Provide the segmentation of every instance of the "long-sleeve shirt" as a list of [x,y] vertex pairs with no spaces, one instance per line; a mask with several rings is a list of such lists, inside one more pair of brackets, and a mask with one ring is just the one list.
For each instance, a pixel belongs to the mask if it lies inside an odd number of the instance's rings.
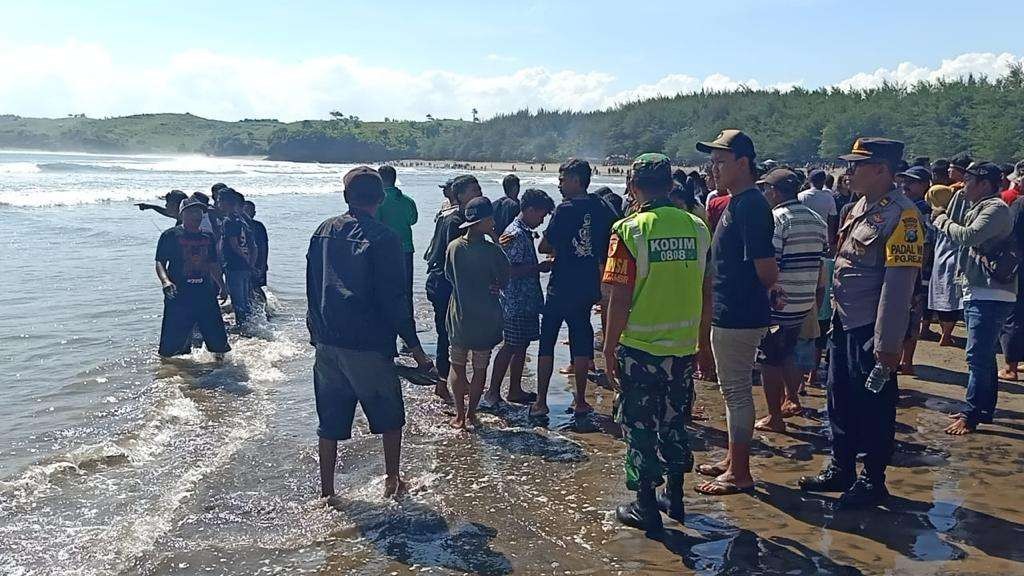
[[413,316],[406,305],[408,284],[400,240],[392,230],[367,213],[352,211],[324,221],[313,234],[307,254],[306,288],[308,304],[307,323],[312,344],[325,344],[348,349],[377,351],[393,357],[397,355],[396,334],[411,348],[420,347]]
[[994,280],[984,272],[976,256],[976,252],[985,253],[1008,238],[1014,229],[1010,210],[998,195],[983,199],[971,204],[962,190],[955,194],[949,204],[947,212],[936,216],[934,226],[960,248],[957,258],[957,279],[962,287],[965,301],[975,300],[1016,301],[1016,281],[1001,283]]

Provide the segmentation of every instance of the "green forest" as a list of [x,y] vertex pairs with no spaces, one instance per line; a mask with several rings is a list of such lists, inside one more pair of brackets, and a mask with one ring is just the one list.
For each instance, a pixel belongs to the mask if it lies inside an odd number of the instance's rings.
[[448,159],[490,161],[554,161],[575,155],[600,162],[610,157],[631,157],[646,151],[663,151],[680,164],[693,163],[703,158],[693,147],[697,140],[713,138],[722,128],[741,128],[753,137],[761,158],[793,162],[829,161],[848,150],[855,137],[869,135],[892,137],[906,141],[908,156],[948,156],[965,150],[980,158],[1003,162],[1024,158],[1024,71],[1019,65],[999,79],[973,77],[908,86],[886,85],[874,89],[847,91],[831,89],[777,91],[743,89],[732,92],[704,92],[632,102],[597,112],[526,110],[473,121],[443,119],[364,121],[337,111],[330,112],[330,119],[283,123],[273,119],[249,119],[234,123],[210,120],[187,114],[149,114],[97,120],[78,115],[53,120],[0,115],[0,148],[101,152],[198,153],[213,155],[256,155],[278,160],[325,162],[379,161],[395,159]]

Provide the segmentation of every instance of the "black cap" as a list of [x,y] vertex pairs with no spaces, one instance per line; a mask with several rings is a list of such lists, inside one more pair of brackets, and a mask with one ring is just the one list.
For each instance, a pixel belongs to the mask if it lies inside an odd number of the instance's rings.
[[870,161],[879,160],[887,162],[894,166],[902,160],[904,148],[904,143],[900,141],[877,137],[862,137],[855,141],[850,154],[839,156],[839,159],[851,162]]
[[784,193],[788,195],[794,195],[799,191],[800,185],[800,180],[796,173],[786,168],[776,168],[767,174],[756,183],[759,184],[766,184],[779,189]]
[[162,196],[161,198],[168,201],[175,200],[180,201],[184,201],[188,196],[186,193],[180,190],[173,190],[168,193]]
[[951,166],[956,167],[962,170],[965,170],[972,164],[973,160],[971,156],[966,152],[961,152],[953,157],[950,161]]
[[354,202],[358,205],[365,203],[372,203],[375,199],[378,203],[384,195],[383,181],[376,170],[364,165],[356,167],[347,172],[343,178],[343,193],[346,200],[350,204]]
[[752,159],[756,158],[756,152],[752,141],[749,136],[740,130],[732,129],[722,130],[714,141],[706,142],[698,142],[696,145],[697,150],[704,153],[709,153],[713,150],[725,150],[733,152],[736,157],[746,157]]
[[922,166],[916,165],[911,167],[907,170],[896,175],[912,179],[916,181],[930,183],[932,175],[928,169]]
[[479,197],[471,200],[467,203],[463,211],[466,221],[459,227],[463,229],[467,228],[493,216],[493,206],[489,199],[485,197]]
[[1002,181],[1003,176],[1001,168],[996,164],[989,162],[976,162],[967,167],[965,172],[981,180],[987,180],[991,182],[998,188]]

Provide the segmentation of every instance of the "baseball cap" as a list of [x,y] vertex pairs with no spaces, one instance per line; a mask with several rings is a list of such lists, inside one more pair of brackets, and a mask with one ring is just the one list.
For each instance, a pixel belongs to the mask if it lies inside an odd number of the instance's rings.
[[896,175],[912,179],[917,181],[930,183],[932,175],[928,169],[919,165],[915,165],[905,171]]
[[161,198],[168,201],[174,200],[183,201],[189,196],[186,193],[180,190],[175,189],[164,195]]
[[636,157],[631,166],[632,173],[634,178],[654,182],[667,183],[672,180],[672,175],[671,160],[666,155],[658,153],[646,153]]
[[990,162],[975,162],[966,168],[965,172],[982,180],[987,180],[998,186],[1002,181],[1002,171],[998,165]]
[[778,188],[783,192],[789,195],[794,195],[799,191],[800,185],[800,179],[793,171],[783,168],[776,168],[757,181],[757,184],[766,184]]
[[180,211],[183,212],[188,209],[196,207],[206,212],[209,208],[208,204],[197,198],[194,196],[185,199],[182,203],[180,207]]
[[903,142],[886,138],[876,137],[863,137],[857,139],[854,143],[850,154],[839,156],[839,159],[851,162],[856,162],[872,160],[881,160],[895,165],[902,160],[904,146]]
[[969,154],[965,152],[961,152],[953,157],[950,161],[951,166],[959,168],[965,170],[972,164],[973,160]]
[[705,153],[709,153],[713,150],[725,150],[733,152],[738,157],[747,157],[752,159],[756,158],[756,153],[753,142],[748,135],[741,131],[736,129],[727,129],[719,133],[715,140],[707,142],[697,142],[696,147],[698,151]]
[[468,228],[488,218],[493,216],[493,206],[489,199],[485,197],[479,197],[471,200],[467,203],[463,211],[466,221],[459,226],[462,229]]

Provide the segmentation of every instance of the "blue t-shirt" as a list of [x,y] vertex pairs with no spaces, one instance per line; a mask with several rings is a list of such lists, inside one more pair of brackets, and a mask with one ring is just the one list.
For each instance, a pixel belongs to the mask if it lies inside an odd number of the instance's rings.
[[555,260],[547,289],[549,304],[553,302],[560,306],[575,307],[592,305],[600,300],[600,279],[603,261],[606,257],[613,220],[611,212],[600,200],[588,195],[567,200],[557,206],[544,233],[545,238],[555,251]]
[[774,223],[771,209],[763,195],[757,188],[751,188],[741,193],[733,195],[715,230],[712,242],[712,261],[714,268],[712,325],[721,328],[744,329],[767,327],[771,324],[771,310],[768,291],[760,282],[753,260],[776,257],[773,245]]

